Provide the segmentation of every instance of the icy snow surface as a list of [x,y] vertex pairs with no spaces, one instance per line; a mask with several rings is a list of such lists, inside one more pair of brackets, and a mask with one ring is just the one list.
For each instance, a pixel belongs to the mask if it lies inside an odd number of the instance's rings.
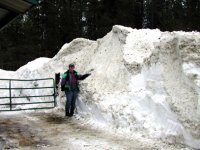
[[[101,39],[95,41],[79,38],[63,46],[56,56],[51,59],[45,58],[41,58],[27,64],[15,72],[8,72],[0,70],[1,78],[10,77],[15,78],[26,79],[50,77],[54,79],[54,74],[58,72],[62,73],[66,71],[69,63],[76,63],[76,70],[80,73],[86,73],[90,72],[91,76],[81,82],[81,91],[77,103],[77,112],[76,116],[88,123],[103,128],[107,131],[118,133],[130,138],[136,136],[149,138],[174,143],[182,143],[194,148],[200,149],[200,117],[200,88],[200,33],[194,32],[162,32],[158,30],[147,30],[149,29],[138,30],[121,26],[114,26],[111,32]],[[64,112],[65,98],[64,93],[60,91],[57,99],[58,107],[54,110]],[[36,82],[22,83],[13,83],[18,87],[29,87],[49,85],[49,82]],[[15,95],[30,95],[31,91],[26,91],[14,92]],[[45,93],[50,93],[53,91],[46,91],[38,90],[36,94]],[[22,101],[32,101],[29,98]]]

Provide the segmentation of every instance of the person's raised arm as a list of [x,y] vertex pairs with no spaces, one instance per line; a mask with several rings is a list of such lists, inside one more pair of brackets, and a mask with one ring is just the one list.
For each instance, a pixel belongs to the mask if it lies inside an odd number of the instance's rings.
[[87,73],[83,75],[78,75],[78,80],[83,80],[87,78],[87,77],[91,75],[91,73]]

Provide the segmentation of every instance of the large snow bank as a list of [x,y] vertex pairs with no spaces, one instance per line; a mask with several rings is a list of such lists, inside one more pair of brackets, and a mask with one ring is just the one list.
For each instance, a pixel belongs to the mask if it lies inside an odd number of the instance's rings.
[[[183,143],[195,148],[200,148],[199,134],[200,132],[200,109],[199,99],[200,89],[200,33],[194,32],[162,32],[158,30],[137,30],[120,26],[114,26],[111,32],[107,34],[104,38],[94,41],[79,38],[74,40],[69,44],[65,44],[55,57],[50,60],[45,60],[43,64],[38,68],[32,68],[33,65],[23,67],[16,71],[14,76],[20,78],[33,78],[54,77],[55,73],[60,72],[62,73],[67,70],[68,64],[72,62],[76,64],[76,70],[81,73],[91,72],[93,74],[81,83],[81,90],[77,104],[77,115],[88,122],[110,130],[125,134],[127,136],[138,136],[166,140],[172,143]],[[61,92],[57,99],[59,108],[64,112],[65,94]],[[27,94],[24,90],[22,94]],[[35,83],[29,83],[30,86]]]

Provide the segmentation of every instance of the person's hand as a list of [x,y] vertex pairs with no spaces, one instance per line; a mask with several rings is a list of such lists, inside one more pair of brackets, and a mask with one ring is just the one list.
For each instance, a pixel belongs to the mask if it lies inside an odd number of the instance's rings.
[[87,77],[91,75],[91,73],[88,73],[84,75],[88,76]]

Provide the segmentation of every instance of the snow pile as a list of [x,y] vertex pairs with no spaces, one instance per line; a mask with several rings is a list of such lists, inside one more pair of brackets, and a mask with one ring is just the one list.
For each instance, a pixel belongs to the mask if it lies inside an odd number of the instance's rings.
[[[54,77],[55,73],[59,72],[63,73],[67,70],[68,64],[72,62],[76,64],[76,70],[80,73],[84,73],[91,72],[92,75],[81,83],[81,90],[77,104],[77,115],[89,123],[98,125],[110,130],[125,134],[127,136],[134,136],[160,139],[166,141],[173,143],[183,143],[195,148],[200,148],[199,134],[200,132],[200,104],[199,100],[200,72],[200,33],[194,32],[187,33],[183,32],[161,32],[158,30],[137,30],[120,26],[114,26],[111,32],[107,34],[104,38],[94,41],[83,39],[74,39],[70,44],[65,44],[56,56],[50,60],[46,59],[39,62],[41,67],[31,68],[36,65],[25,66],[16,71],[14,76],[21,79]],[[65,96],[61,91],[59,97],[57,98],[59,107],[64,111]],[[34,86],[34,83],[19,86]],[[41,83],[42,86],[48,83]],[[22,94],[27,94],[24,90]],[[45,91],[37,91],[39,93]]]

